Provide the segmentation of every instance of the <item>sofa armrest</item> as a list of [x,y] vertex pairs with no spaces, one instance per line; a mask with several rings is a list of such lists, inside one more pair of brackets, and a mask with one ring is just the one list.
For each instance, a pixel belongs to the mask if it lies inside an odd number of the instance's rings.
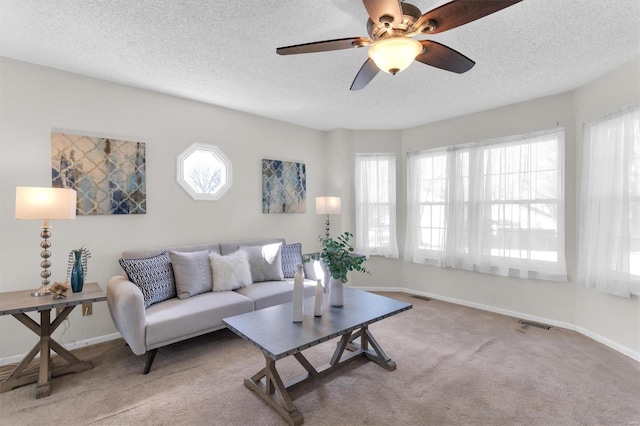
[[142,291],[125,277],[118,275],[112,277],[109,281],[107,287],[107,301],[109,310],[116,327],[133,352],[137,355],[143,355],[146,351],[145,335],[146,323],[146,316]]

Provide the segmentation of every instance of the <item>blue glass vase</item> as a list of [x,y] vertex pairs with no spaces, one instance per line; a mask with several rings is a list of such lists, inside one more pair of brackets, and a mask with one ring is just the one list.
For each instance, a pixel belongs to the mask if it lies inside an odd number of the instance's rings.
[[74,252],[74,263],[71,272],[70,277],[71,287],[73,292],[81,292],[83,288],[84,282],[84,271],[82,265],[82,252]]

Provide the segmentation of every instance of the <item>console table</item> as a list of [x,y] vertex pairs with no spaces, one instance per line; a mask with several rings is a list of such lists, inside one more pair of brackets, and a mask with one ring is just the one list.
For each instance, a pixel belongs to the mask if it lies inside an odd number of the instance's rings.
[[[0,385],[0,393],[8,391],[16,387],[31,383],[37,382],[36,398],[42,398],[50,395],[51,387],[51,378],[65,374],[85,371],[93,368],[93,364],[89,361],[82,361],[53,339],[51,335],[78,304],[106,301],[106,295],[97,283],[85,283],[83,291],[78,293],[70,293],[66,298],[54,299],[50,296],[43,296],[37,297],[31,296],[31,290],[7,292],[0,293],[0,315],[11,315],[32,331],[39,336],[39,341],[5,380]],[[38,353],[40,353],[38,373],[22,374],[25,369]],[[53,349],[68,364],[54,367],[50,356]],[[25,312],[36,311],[40,313],[40,324],[33,320]],[[51,312],[55,308],[60,310],[51,322]]]
[[[412,308],[411,304],[398,300],[355,289],[345,288],[344,307],[327,306],[322,317],[313,317],[313,297],[306,298],[304,302],[304,319],[302,323],[292,323],[292,303],[283,304],[223,319],[228,328],[262,351],[266,365],[250,378],[245,379],[244,384],[281,414],[290,425],[299,425],[303,423],[303,417],[294,404],[288,391],[293,387],[330,373],[359,357],[364,357],[391,371],[396,370],[396,364],[384,351],[381,346],[375,339],[368,327],[371,324]],[[341,337],[329,363],[316,369],[301,352],[304,350],[337,337]],[[292,355],[308,373],[284,383],[276,367],[276,361]]]

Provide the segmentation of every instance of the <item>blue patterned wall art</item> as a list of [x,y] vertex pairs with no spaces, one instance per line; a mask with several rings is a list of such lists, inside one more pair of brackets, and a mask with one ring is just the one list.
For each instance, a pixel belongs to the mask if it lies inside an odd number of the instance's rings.
[[262,159],[262,186],[263,190],[262,203],[262,209],[263,213],[302,213],[306,212],[306,167],[304,163],[300,163],[276,160]]
[[77,190],[77,215],[83,215],[146,214],[146,178],[145,143],[104,138],[51,132],[52,179],[52,187],[71,188]]

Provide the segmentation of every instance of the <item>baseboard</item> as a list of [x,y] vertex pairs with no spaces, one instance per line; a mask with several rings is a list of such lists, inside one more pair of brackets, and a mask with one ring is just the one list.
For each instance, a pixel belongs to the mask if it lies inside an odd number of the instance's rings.
[[[97,344],[121,338],[120,334],[116,332],[111,334],[100,336],[64,344],[63,345],[64,349],[71,350]],[[11,364],[17,364],[23,359],[26,354],[19,354],[0,359],[0,366]]]
[[625,355],[638,362],[640,362],[640,351],[635,351],[627,347],[609,339],[599,335],[581,327],[576,326],[576,331],[604,345]]
[[627,347],[574,324],[522,313],[467,301],[426,292],[400,287],[363,287],[359,286],[356,288],[367,291],[398,292],[426,297],[451,303],[491,312],[512,317],[541,323],[570,330],[575,331],[612,349],[640,363],[640,352]]
[[[456,304],[521,319],[537,322],[575,331],[612,349],[640,363],[640,352],[627,347],[616,342],[573,324],[541,317],[493,307],[492,306],[480,304],[458,299],[421,291],[399,287],[369,287],[357,286],[356,288],[367,291],[392,292],[397,292],[421,296]],[[119,333],[114,333],[78,341],[63,345],[66,349],[71,350],[91,345],[105,342],[117,339],[121,337]],[[8,357],[0,360],[0,366],[14,363],[18,363],[23,359],[25,354],[21,354]]]

